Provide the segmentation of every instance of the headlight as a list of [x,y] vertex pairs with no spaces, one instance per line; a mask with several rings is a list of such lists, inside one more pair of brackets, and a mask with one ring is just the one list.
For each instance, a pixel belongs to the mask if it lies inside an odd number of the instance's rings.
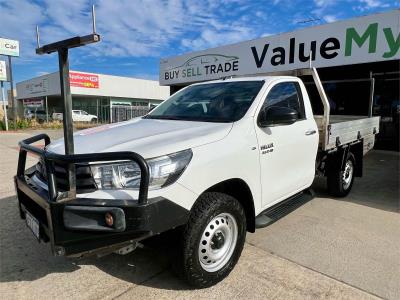
[[[105,164],[91,165],[92,173],[98,189],[139,189],[141,176],[141,172],[139,166],[134,162],[120,162],[122,163]],[[161,188],[169,185],[175,182],[183,172],[190,161],[192,157],[192,150],[186,150],[163,156],[147,160],[149,166],[150,172],[149,189],[152,190]]]

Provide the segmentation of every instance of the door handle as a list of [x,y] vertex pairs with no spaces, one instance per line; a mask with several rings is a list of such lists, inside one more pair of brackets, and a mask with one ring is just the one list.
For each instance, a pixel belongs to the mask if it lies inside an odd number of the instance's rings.
[[305,135],[310,136],[308,135],[312,135],[316,133],[316,130],[309,130],[305,132]]

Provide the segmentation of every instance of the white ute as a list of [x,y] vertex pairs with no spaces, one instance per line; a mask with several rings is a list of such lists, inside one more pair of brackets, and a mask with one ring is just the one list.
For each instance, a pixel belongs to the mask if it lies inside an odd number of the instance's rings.
[[[246,233],[268,225],[300,205],[310,198],[309,188],[317,174],[326,176],[328,189],[333,196],[344,197],[350,192],[355,177],[362,175],[363,155],[374,146],[374,136],[379,130],[379,117],[348,117],[330,116],[329,103],[315,68],[292,72],[296,75],[312,75],[324,107],[324,115],[314,116],[308,94],[302,80],[297,76],[263,76],[227,79],[195,84],[182,89],[145,116],[121,123],[107,125],[78,132],[74,134],[75,152],[79,154],[122,151],[133,151],[141,155],[147,161],[150,171],[148,198],[150,204],[163,199],[174,205],[167,208],[151,210],[145,218],[162,226],[151,231],[150,235],[180,226],[182,233],[179,259],[176,265],[185,279],[195,287],[207,287],[219,282],[228,275],[238,261],[244,245]],[[111,163],[89,163],[96,189],[89,191],[81,190],[77,182],[78,199],[83,206],[95,199],[99,203],[121,207],[137,201],[140,181],[140,169],[135,163],[117,162]],[[49,153],[64,154],[64,140],[58,140],[45,147]],[[45,179],[33,177],[33,182],[46,188]],[[127,228],[132,219],[125,209]],[[73,218],[64,215],[64,222],[72,222]],[[69,224],[70,228],[81,230],[85,228]],[[136,241],[141,239],[126,236],[126,240]]]
[[[90,114],[82,110],[72,110],[72,118],[73,122],[96,122],[97,120],[97,116]],[[53,121],[54,120],[63,120],[63,114],[61,113],[56,113],[56,112],[52,114]]]

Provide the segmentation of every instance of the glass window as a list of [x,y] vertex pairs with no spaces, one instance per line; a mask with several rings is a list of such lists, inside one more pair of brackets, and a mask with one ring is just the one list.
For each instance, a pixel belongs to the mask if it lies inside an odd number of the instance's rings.
[[224,82],[205,84],[191,86],[175,94],[170,98],[161,104],[145,117],[153,119],[167,119],[212,122],[235,122],[242,118],[247,111],[265,82],[261,80],[253,81],[240,81]]
[[279,83],[274,86],[269,92],[264,103],[264,107],[273,107],[271,106],[287,107],[296,110],[298,113],[298,119],[305,119],[305,114],[303,101],[301,92],[299,84],[296,82],[282,82],[284,83]]

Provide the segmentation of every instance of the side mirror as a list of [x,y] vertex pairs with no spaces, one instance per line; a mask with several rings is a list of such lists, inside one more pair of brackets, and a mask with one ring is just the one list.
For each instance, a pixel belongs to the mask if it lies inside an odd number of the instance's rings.
[[153,106],[149,108],[148,112],[150,112],[157,106]]
[[266,107],[261,110],[257,121],[259,126],[262,127],[274,126],[283,125],[289,125],[295,123],[298,119],[298,113],[296,110],[286,107],[273,106],[269,107]]

